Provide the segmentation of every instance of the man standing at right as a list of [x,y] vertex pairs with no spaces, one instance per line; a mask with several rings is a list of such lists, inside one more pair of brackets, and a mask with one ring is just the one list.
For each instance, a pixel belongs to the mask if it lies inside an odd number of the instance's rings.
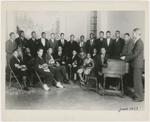
[[137,28],[133,30],[132,34],[134,41],[134,46],[132,52],[132,54],[127,56],[122,56],[121,58],[122,60],[131,61],[131,65],[133,68],[133,74],[134,88],[134,92],[136,97],[133,98],[133,102],[140,102],[144,100],[143,88],[142,79],[142,73],[143,63],[143,59],[144,45],[141,39],[141,30],[138,28]]

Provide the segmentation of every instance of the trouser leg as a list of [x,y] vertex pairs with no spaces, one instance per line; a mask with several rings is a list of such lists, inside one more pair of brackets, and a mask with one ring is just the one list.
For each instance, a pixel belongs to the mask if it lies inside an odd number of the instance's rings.
[[137,96],[139,100],[144,100],[143,88],[142,79],[142,70],[140,69],[133,69],[133,73],[134,87],[134,92],[136,96]]
[[61,66],[59,67],[63,77],[66,81],[67,78],[66,77],[66,67],[65,66]]

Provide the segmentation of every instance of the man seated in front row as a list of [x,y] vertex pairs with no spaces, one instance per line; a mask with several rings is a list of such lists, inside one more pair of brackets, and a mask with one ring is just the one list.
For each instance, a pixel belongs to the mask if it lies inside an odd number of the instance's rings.
[[95,62],[95,68],[96,74],[99,76],[98,79],[99,84],[98,82],[99,85],[99,88],[102,89],[102,85],[100,84],[104,83],[101,81],[103,81],[102,72],[102,67],[107,67],[107,60],[109,56],[110,55],[106,54],[106,52],[105,48],[101,48],[101,50],[100,54],[97,55],[94,60]]
[[56,52],[53,57],[54,57],[56,63],[61,72],[64,79],[64,83],[68,83],[69,85],[68,74],[66,70],[67,68],[66,69],[67,66],[66,57],[63,51],[62,52],[62,47],[60,46],[58,46],[58,50]]
[[58,81],[59,87],[63,88],[63,87],[60,83],[63,79],[63,78],[60,72],[59,67],[57,64],[55,66],[55,60],[53,59],[52,52],[52,48],[48,48],[47,53],[44,55],[44,59],[50,70],[54,75],[54,78]]
[[27,67],[22,63],[24,62],[20,62],[22,61],[18,59],[18,50],[14,49],[16,50],[13,50],[13,56],[10,61],[10,66],[15,75],[18,75],[22,77],[22,79],[24,86],[24,90],[29,91],[29,88],[27,86],[27,72],[26,74]]

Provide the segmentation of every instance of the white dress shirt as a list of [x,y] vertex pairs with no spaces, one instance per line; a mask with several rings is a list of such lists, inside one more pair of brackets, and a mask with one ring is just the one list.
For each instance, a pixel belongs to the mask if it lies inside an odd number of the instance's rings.
[[107,38],[107,43],[109,47],[110,39],[111,38]]
[[54,39],[51,39],[52,43],[54,43]]
[[63,46],[64,44],[64,39],[61,39],[61,42]]
[[41,38],[41,43],[42,41],[43,46],[45,46],[45,39],[43,38]]

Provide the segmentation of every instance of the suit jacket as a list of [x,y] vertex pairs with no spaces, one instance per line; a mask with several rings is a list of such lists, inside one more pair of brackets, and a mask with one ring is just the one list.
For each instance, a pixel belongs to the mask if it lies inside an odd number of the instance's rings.
[[54,57],[52,55],[50,56],[47,52],[44,56],[44,61],[48,64],[50,64],[49,61],[51,58],[52,60],[51,56]]
[[[101,54],[99,54],[95,57],[94,62],[95,60],[95,66],[96,72],[102,72],[102,63]],[[104,64],[107,64],[107,60],[109,57],[108,53],[107,55],[106,53],[104,59]]]
[[20,59],[20,63],[13,55],[13,59],[12,57],[10,61],[10,66],[13,71],[15,72],[19,70],[21,71],[19,68],[15,67],[15,64],[23,65],[23,63]]
[[49,40],[45,39],[46,43],[45,41],[45,46],[42,44],[41,39],[41,37],[38,41],[38,48],[42,48],[43,50],[43,57],[44,55],[47,51],[47,50],[50,46],[48,41]]
[[86,41],[85,43],[84,41],[82,46],[80,45],[81,43],[80,41],[78,44],[81,49],[81,46],[86,54],[86,46],[85,48],[86,45]]
[[143,55],[144,51],[144,45],[142,40],[140,39],[142,38],[139,38],[134,45],[132,52],[132,54],[128,56],[126,56],[125,60],[127,61],[131,61],[131,64],[133,68],[143,68],[143,57],[144,53]]
[[26,51],[28,41],[25,37],[23,40],[19,37],[17,38],[15,39],[17,40],[15,40],[17,44],[17,48],[19,46],[21,46],[21,49],[24,56]]
[[61,42],[61,38],[59,41],[58,39],[58,46],[61,46],[62,48],[63,54],[65,54],[66,56],[67,50],[67,40],[64,39],[64,46]]
[[107,41],[107,39],[104,40],[103,45],[106,50],[106,52],[110,57],[112,54],[112,50],[113,46],[112,48],[113,43],[113,39],[111,38],[108,46]]
[[120,55],[125,44],[125,41],[121,38],[120,37],[116,43],[116,38],[113,42],[113,56],[120,56]]
[[77,54],[76,54],[74,58],[71,57],[69,60],[69,64],[73,65],[71,64],[75,61],[77,61],[77,66],[78,68],[80,64],[80,60]]
[[12,52],[13,54],[13,50],[17,48],[17,45],[15,41],[13,43],[11,39],[10,39],[6,41],[6,51],[7,55],[6,58],[8,63],[9,63],[11,58],[13,57]]
[[94,39],[92,45],[91,46],[90,40],[87,40],[86,45],[86,53],[90,53],[92,56],[93,52],[93,49],[96,48],[96,41]]
[[39,72],[37,73],[44,72],[44,69],[40,68],[39,69],[39,65],[43,65],[45,63],[43,58],[42,58],[38,56],[35,58],[35,60],[34,67],[35,71]]
[[54,53],[56,52],[58,47],[58,43],[56,39],[55,41],[55,38],[53,43],[51,39],[48,41],[50,46],[53,50],[53,54]]
[[77,42],[75,41],[72,42],[72,44],[70,40],[67,44],[68,49],[67,47],[68,56],[71,57],[72,57],[72,54],[73,50],[77,50],[75,51],[79,52],[79,46]]
[[59,56],[57,51],[54,56],[55,61],[56,59],[60,59],[56,61],[61,65],[65,65],[61,63],[64,62],[66,63],[64,64],[67,64],[66,57],[62,51],[62,54],[60,55]]
[[37,51],[39,44],[38,45],[38,40],[36,38],[33,42],[33,39],[31,37],[28,41],[27,46],[30,50],[31,51],[31,55],[34,57],[38,56],[37,55]]
[[104,43],[103,45],[105,38],[103,38],[102,42],[99,37],[96,41],[96,48],[98,53],[100,53],[101,48],[104,47]]
[[121,56],[127,56],[132,54],[132,50],[133,50],[134,43],[132,39],[130,39],[124,46],[122,51]]

